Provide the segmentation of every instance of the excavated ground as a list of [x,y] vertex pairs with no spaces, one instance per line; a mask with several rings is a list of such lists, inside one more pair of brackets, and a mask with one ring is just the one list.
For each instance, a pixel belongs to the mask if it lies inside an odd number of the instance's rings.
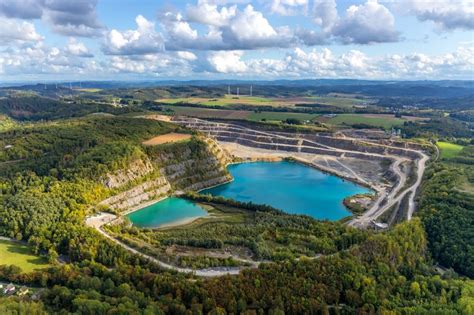
[[[272,160],[284,158],[293,158],[301,162],[374,189],[377,195],[373,202],[365,213],[349,221],[348,225],[364,228],[371,226],[381,226],[376,223],[378,218],[388,210],[405,213],[406,219],[410,219],[416,207],[415,198],[416,191],[421,181],[428,155],[423,152],[423,147],[419,144],[380,138],[374,139],[349,137],[348,133],[336,135],[328,133],[293,133],[277,131],[259,130],[255,126],[251,127],[245,124],[209,121],[195,118],[181,117],[175,117],[173,122],[199,131],[212,138],[216,139],[220,146],[239,159],[248,160]],[[415,170],[402,166],[412,161],[417,166]],[[402,209],[401,200],[408,197],[407,209]],[[409,177],[417,179],[412,183],[406,183]]]

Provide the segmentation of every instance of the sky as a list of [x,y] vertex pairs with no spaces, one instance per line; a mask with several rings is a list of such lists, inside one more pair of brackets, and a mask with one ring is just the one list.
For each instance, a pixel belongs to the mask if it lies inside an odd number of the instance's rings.
[[344,78],[380,80],[409,80],[474,79],[474,0],[255,0],[198,0],[190,1],[128,0],[0,0],[0,81],[130,80],[251,79],[301,79]]

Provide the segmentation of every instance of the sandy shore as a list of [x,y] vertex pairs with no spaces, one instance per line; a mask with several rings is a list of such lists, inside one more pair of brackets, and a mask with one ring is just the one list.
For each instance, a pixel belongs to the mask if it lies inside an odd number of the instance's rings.
[[203,216],[189,217],[178,220],[168,223],[160,225],[156,227],[153,228],[155,229],[165,229],[175,227],[182,226],[190,224],[199,219],[209,217],[209,214]]

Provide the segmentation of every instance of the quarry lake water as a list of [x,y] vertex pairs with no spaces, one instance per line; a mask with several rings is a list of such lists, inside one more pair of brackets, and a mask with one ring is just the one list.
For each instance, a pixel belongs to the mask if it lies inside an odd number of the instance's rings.
[[[302,164],[288,161],[279,162],[261,162],[234,164],[227,168],[234,178],[232,182],[201,191],[202,194],[211,194],[215,196],[222,196],[244,202],[252,202],[258,204],[266,204],[292,214],[304,214],[317,219],[338,220],[351,214],[342,203],[345,197],[360,193],[367,193],[371,191],[366,188],[332,175],[326,174],[318,170]],[[133,224],[140,227],[158,227],[164,225],[187,221],[193,218],[204,216],[207,214],[205,210],[192,202],[179,198],[172,197],[163,200],[152,205],[131,213],[127,215]]]

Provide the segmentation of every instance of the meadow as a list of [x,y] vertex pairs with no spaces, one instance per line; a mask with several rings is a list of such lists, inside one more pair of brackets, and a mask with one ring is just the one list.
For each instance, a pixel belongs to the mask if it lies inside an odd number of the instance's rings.
[[412,117],[408,118],[406,117],[398,118],[393,115],[377,114],[339,114],[334,117],[328,118],[322,116],[319,120],[323,122],[335,125],[343,126],[345,125],[350,126],[358,124],[362,124],[367,125],[374,127],[379,127],[387,130],[393,127],[397,127],[402,126],[404,122],[416,119]]
[[298,119],[302,121],[309,120],[313,120],[319,115],[315,114],[287,112],[270,112],[264,111],[258,112],[242,110],[220,109],[216,109],[197,107],[176,106],[170,105],[166,105],[165,109],[172,110],[177,115],[183,115],[201,118],[210,118],[243,120],[258,121],[283,121],[289,118]]
[[30,272],[34,270],[46,268],[50,266],[45,258],[37,256],[32,252],[31,248],[27,245],[22,243],[0,239],[0,265],[15,265],[21,268],[23,272]]
[[319,96],[286,97],[278,97],[274,98],[270,97],[261,97],[245,95],[241,95],[239,96],[226,94],[226,96],[214,98],[199,97],[165,98],[161,98],[154,100],[159,103],[172,105],[181,104],[195,104],[205,106],[224,106],[239,105],[262,106],[287,107],[293,107],[297,104],[316,104],[331,106],[342,107],[363,106],[371,103],[371,100],[361,99],[351,97]]
[[446,159],[450,159],[458,156],[461,151],[462,151],[463,147],[463,146],[452,143],[440,141],[439,140],[436,144],[440,150],[440,154],[441,158]]

